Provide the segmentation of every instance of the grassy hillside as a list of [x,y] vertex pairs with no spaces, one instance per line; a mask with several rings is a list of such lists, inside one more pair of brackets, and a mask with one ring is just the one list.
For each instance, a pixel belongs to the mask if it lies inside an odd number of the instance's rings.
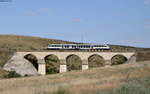
[[[75,42],[71,42],[59,40],[49,39],[36,37],[26,36],[9,35],[0,35],[0,66],[3,66],[6,62],[12,55],[14,52],[19,51],[47,51],[46,48],[48,44],[52,44],[59,43],[63,44],[66,43],[73,43]],[[150,50],[149,48],[145,49],[147,48],[139,48],[127,46],[115,45],[111,45],[110,44],[111,50],[108,51],[135,51],[139,54],[137,54],[138,61],[150,60]]]
[[[74,42],[65,41],[61,40],[49,39],[36,37],[26,36],[9,35],[8,35],[0,35],[0,50],[18,51],[44,51],[48,45],[49,44],[56,44],[54,43],[59,44],[74,43]],[[110,45],[112,51],[150,51],[150,50],[148,47],[147,49],[139,48],[128,46],[114,45]]]
[[[1,94],[10,94],[149,94],[150,92],[150,80],[149,82],[150,74],[150,61],[146,61],[148,62],[140,62],[133,64],[127,64],[110,67],[98,68],[88,70],[84,71],[75,71],[71,72],[45,76],[35,77],[20,78],[8,79],[0,80],[0,85],[1,83],[0,90]],[[65,93],[52,93],[58,91],[59,88],[59,92],[67,92]],[[66,88],[64,89],[61,88]]]
[[46,48],[49,43],[73,43],[71,42],[63,41],[61,40],[47,39],[35,37],[25,36],[9,35],[0,35],[0,67],[2,67],[10,58],[13,54],[14,52],[19,51],[45,51]]
[[0,49],[12,51],[41,51],[45,50],[49,43],[55,44],[56,43],[60,43],[62,44],[67,43],[71,43],[73,42],[69,42],[60,40],[48,39],[35,37],[25,36],[9,35],[0,35]]

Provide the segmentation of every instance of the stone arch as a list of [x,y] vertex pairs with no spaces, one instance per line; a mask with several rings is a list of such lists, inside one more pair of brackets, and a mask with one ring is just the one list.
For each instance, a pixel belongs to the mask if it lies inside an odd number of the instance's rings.
[[128,60],[129,59],[125,56],[121,54],[116,54],[118,55],[114,55],[111,59],[111,65],[117,65],[126,63]]
[[67,69],[68,71],[75,70],[82,70],[82,60],[81,59],[78,55],[72,54],[68,56],[67,55],[66,60]]
[[59,58],[55,55],[52,54],[45,56],[44,61],[45,59],[46,67],[46,74],[54,74],[59,73],[60,66],[60,62]]
[[94,54],[88,57],[88,64],[89,68],[100,67],[106,66],[105,65],[105,61],[103,57],[97,54]]
[[31,63],[32,63],[32,64],[36,69],[38,72],[38,61],[37,57],[33,54],[27,54],[23,57],[27,60]]

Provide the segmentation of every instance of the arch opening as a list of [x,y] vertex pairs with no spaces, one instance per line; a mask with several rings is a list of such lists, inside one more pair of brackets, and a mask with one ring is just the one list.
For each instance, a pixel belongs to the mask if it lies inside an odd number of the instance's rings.
[[68,71],[77,70],[82,70],[82,61],[80,57],[76,55],[72,54],[74,55],[70,55],[66,58],[67,68]]
[[88,58],[88,62],[89,68],[93,68],[106,66],[105,65],[105,61],[103,57],[99,55],[95,54],[93,55],[92,55]]
[[37,56],[35,56],[32,54],[28,54],[23,57],[30,62],[36,69],[38,72],[38,61],[36,57]]
[[126,63],[128,59],[123,55],[116,55],[112,57],[111,61],[111,65],[117,65]]
[[45,57],[46,67],[46,74],[54,74],[59,73],[60,63],[60,61],[58,57],[54,55],[50,54],[52,55],[49,55]]

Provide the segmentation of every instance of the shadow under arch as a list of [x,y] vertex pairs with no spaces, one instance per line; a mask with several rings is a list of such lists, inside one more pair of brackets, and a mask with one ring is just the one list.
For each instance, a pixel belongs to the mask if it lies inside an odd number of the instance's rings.
[[31,64],[32,62],[32,64],[36,69],[38,72],[38,60],[36,56],[32,54],[28,54],[23,57],[30,62]]
[[66,57],[67,71],[78,70],[82,70],[82,60],[81,59],[78,55],[72,54]]
[[111,65],[117,65],[126,63],[128,60],[126,56],[125,58],[125,56],[121,54],[118,54],[114,56],[111,58]]
[[58,57],[55,55],[52,54],[45,56],[44,60],[45,58],[46,68],[46,74],[54,74],[59,73],[60,65],[60,61]]
[[105,61],[103,57],[97,54],[94,54],[88,57],[88,64],[89,68],[101,67],[105,66]]

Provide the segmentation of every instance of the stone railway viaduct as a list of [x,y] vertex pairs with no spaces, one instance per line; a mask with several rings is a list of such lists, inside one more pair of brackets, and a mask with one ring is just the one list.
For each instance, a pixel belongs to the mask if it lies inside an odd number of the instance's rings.
[[111,65],[111,60],[114,56],[119,55],[121,55],[127,58],[128,61],[126,62],[130,63],[128,62],[132,63],[136,62],[136,59],[132,59],[133,57],[136,58],[135,55],[137,53],[133,52],[17,52],[14,54],[20,57],[23,57],[29,54],[31,54],[35,56],[36,56],[36,57],[38,61],[38,73],[42,75],[45,75],[46,74],[46,70],[45,57],[51,55],[57,56],[58,60],[59,58],[60,64],[60,73],[65,72],[67,72],[67,69],[66,60],[68,56],[75,55],[79,57],[82,61],[82,70],[84,70],[88,69],[88,58],[93,55],[98,55],[102,57],[103,57],[103,58],[105,61],[105,65]]

